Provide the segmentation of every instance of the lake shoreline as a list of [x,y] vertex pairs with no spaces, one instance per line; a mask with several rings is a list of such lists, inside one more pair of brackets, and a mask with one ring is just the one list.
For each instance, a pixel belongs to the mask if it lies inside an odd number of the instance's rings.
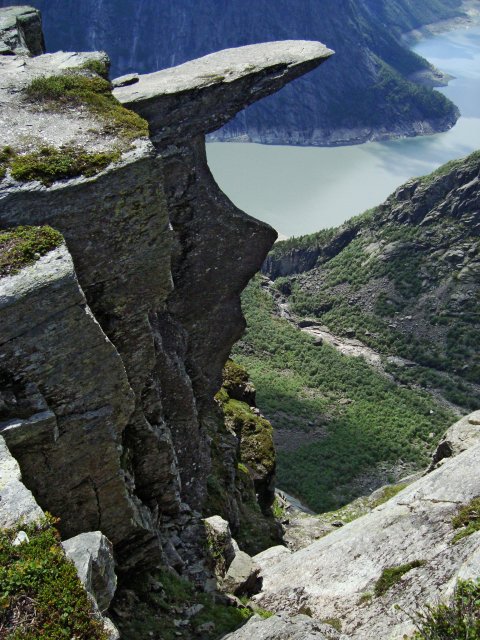
[[424,39],[413,49],[454,79],[447,86],[439,90],[460,107],[461,115],[455,126],[442,133],[412,137],[404,137],[362,144],[325,147],[222,143],[207,144],[208,163],[219,186],[240,209],[268,223],[278,230],[283,238],[308,234],[329,227],[337,227],[355,215],[380,204],[397,188],[411,178],[428,174],[450,160],[465,156],[480,148],[480,19],[478,23],[440,35]]

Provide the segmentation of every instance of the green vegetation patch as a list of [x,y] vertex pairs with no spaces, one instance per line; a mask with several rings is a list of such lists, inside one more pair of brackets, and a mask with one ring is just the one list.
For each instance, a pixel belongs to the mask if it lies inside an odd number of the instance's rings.
[[0,637],[12,640],[36,640],[43,638],[50,640],[107,640],[102,623],[95,618],[91,603],[78,577],[74,564],[66,558],[60,544],[60,538],[54,526],[55,520],[48,516],[42,521],[22,527],[30,540],[17,546],[12,544],[20,528],[0,531]]
[[407,564],[390,567],[385,568],[376,583],[374,589],[375,596],[379,597],[383,595],[391,588],[400,581],[403,576],[404,575],[413,569],[420,567],[426,564],[426,562],[422,560],[415,560]]
[[23,267],[34,262],[47,253],[62,244],[63,240],[63,236],[57,231],[48,226],[38,227],[21,226],[11,230],[0,232],[0,277],[15,273]]
[[226,418],[230,423],[232,427],[240,438],[240,446],[241,458],[244,464],[252,471],[262,474],[273,471],[275,467],[275,452],[273,442],[273,432],[271,424],[265,419],[253,413],[251,409],[246,403],[235,400],[229,400],[224,406],[224,411]]
[[[190,640],[194,637],[200,637],[206,640],[215,640],[243,625],[253,614],[249,607],[235,607],[218,604],[210,594],[198,592],[191,583],[166,570],[159,570],[152,574],[139,574],[130,581],[126,594],[120,589],[115,598],[113,610],[122,610],[122,601],[125,595],[128,603],[128,609],[115,619],[123,640],[137,640],[141,638],[155,637],[164,640]],[[190,618],[186,624],[177,624],[187,622],[183,611],[195,605],[200,605],[198,613]],[[213,623],[213,629],[199,633],[198,629],[207,623]],[[132,590],[135,595],[135,603],[132,608]]]
[[10,168],[12,177],[16,180],[24,182],[37,180],[48,186],[58,180],[76,177],[82,175],[89,177],[94,175],[104,169],[110,164],[120,158],[121,152],[117,150],[108,152],[89,153],[80,148],[68,146],[60,148],[50,147],[45,147],[31,153],[21,154],[14,154],[10,160]]
[[400,459],[406,464],[405,473],[425,467],[430,459],[432,444],[456,418],[424,392],[400,387],[379,373],[362,359],[344,356],[328,345],[316,345],[313,339],[276,315],[273,299],[261,287],[258,278],[248,287],[243,297],[243,309],[247,319],[248,329],[243,341],[235,347],[235,359],[248,369],[257,391],[258,406],[277,428],[306,434],[320,427],[324,435],[312,437],[310,442],[300,443],[298,447],[277,452],[277,486],[296,496],[317,512],[332,511],[350,502],[365,492],[365,485],[357,485],[357,478],[374,473],[379,465],[395,466]]
[[110,82],[104,78],[97,75],[93,77],[72,71],[63,75],[40,77],[33,80],[25,90],[27,98],[32,102],[47,103],[50,108],[71,107],[85,107],[93,114],[103,120],[105,132],[119,135],[127,139],[133,139],[149,136],[148,123],[134,112],[124,108],[111,92],[112,86]]
[[413,617],[417,630],[414,636],[414,640],[480,640],[480,579],[458,582],[450,604],[428,605]]
[[451,542],[456,543],[462,539],[480,530],[480,495],[472,500],[469,504],[462,507],[457,515],[452,520],[453,527],[458,530],[458,531]]

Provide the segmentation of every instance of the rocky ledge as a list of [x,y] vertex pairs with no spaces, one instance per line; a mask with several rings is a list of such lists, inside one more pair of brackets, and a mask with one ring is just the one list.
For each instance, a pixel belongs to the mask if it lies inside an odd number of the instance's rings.
[[[274,562],[257,557],[263,580],[263,592],[254,598],[263,608],[292,615],[307,611],[315,620],[334,621],[347,638],[358,639],[382,638],[396,640],[412,636],[415,630],[415,614],[440,601],[448,601],[458,580],[477,579],[480,574],[480,532],[478,528],[478,511],[471,517],[477,524],[476,528],[458,520],[458,513],[480,496],[480,480],[477,473],[480,460],[480,416],[478,411],[457,423],[449,430],[435,455],[436,468],[366,515],[336,530],[301,550],[290,554],[283,554]],[[445,443],[449,443],[449,454],[444,457]],[[243,638],[242,631],[231,638]],[[287,639],[297,636],[284,633]],[[271,637],[266,633],[257,637]]]

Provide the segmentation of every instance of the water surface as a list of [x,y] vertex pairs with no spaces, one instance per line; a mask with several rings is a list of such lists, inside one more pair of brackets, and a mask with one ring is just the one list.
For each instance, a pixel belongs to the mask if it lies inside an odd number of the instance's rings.
[[382,202],[395,188],[411,177],[427,174],[449,160],[461,157],[480,147],[480,24],[427,38],[416,45],[413,49],[436,66],[454,77],[448,86],[440,90],[459,107],[462,115],[456,125],[448,132],[428,136],[334,148],[277,146],[235,143],[212,143],[207,145],[208,163],[219,185],[238,207],[274,226],[282,236],[301,235],[340,224],[348,218]]

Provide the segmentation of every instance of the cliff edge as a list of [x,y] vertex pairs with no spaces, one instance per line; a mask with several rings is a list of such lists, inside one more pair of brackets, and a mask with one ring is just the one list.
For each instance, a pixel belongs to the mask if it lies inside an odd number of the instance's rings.
[[[234,531],[240,528],[241,497],[234,487],[241,435],[229,429],[230,446],[217,448],[217,468],[226,472],[215,478],[211,452],[226,421],[215,395],[222,383],[222,370],[232,346],[245,328],[239,295],[263,261],[277,235],[273,229],[238,210],[217,187],[206,163],[205,136],[243,108],[325,61],[332,52],[315,42],[270,43],[218,53],[176,69],[120,82],[112,95],[106,55],[94,53],[43,53],[39,13],[28,6],[1,10],[0,99],[3,105],[0,126],[0,240],[2,252],[0,267],[0,431],[21,469],[23,481],[43,509],[58,517],[63,538],[99,530],[113,543],[120,586],[117,595],[118,611],[125,612],[136,575],[156,569],[171,570],[204,587],[212,577],[206,552],[202,512],[208,497],[208,484],[219,483],[231,497],[227,515]],[[249,499],[255,501],[254,481],[247,469]],[[136,637],[127,629],[123,637]]]

